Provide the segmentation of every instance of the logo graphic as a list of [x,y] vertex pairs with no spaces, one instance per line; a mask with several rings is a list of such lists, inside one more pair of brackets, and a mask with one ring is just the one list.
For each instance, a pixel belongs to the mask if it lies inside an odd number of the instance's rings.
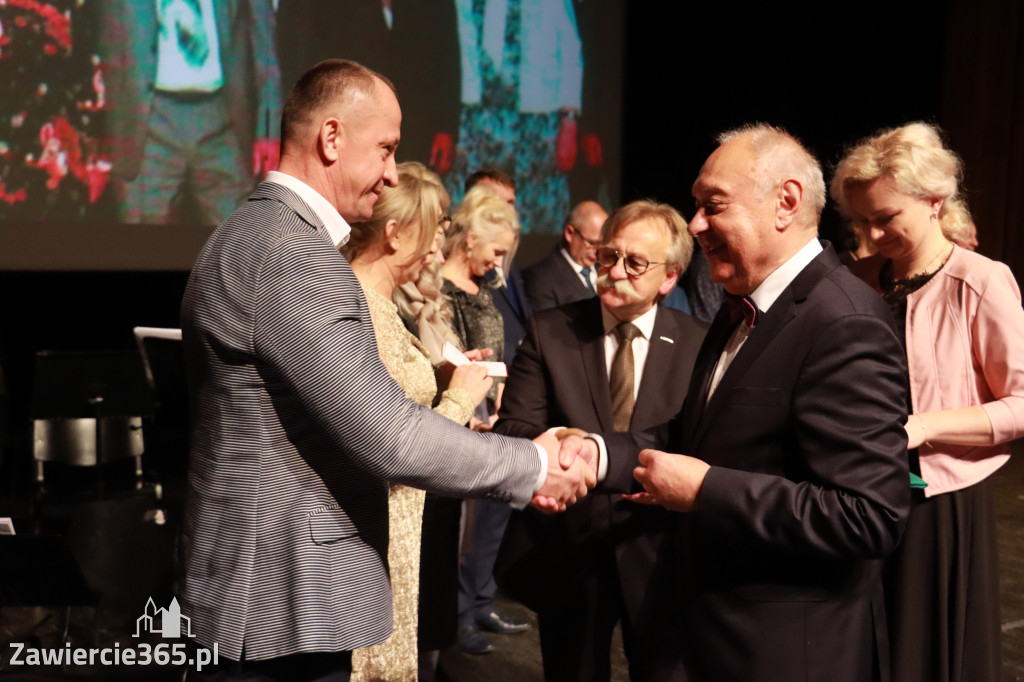
[[151,596],[147,602],[143,615],[138,618],[136,632],[132,637],[140,637],[140,633],[147,632],[160,635],[166,638],[177,638],[182,636],[182,624],[184,621],[184,636],[194,637],[191,631],[191,622],[189,617],[181,615],[181,610],[176,598],[172,598],[168,608],[157,608]]

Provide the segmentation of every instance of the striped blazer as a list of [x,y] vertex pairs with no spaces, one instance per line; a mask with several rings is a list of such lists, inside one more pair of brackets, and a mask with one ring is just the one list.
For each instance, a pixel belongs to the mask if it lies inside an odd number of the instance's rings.
[[260,660],[304,652],[349,650],[381,642],[390,634],[392,618],[387,561],[388,531],[387,480],[453,496],[486,497],[525,506],[540,473],[536,448],[527,441],[473,433],[406,399],[379,359],[373,329],[361,289],[346,260],[336,251],[320,219],[296,194],[283,186],[264,182],[238,210],[214,231],[194,265],[183,300],[182,323],[192,411],[189,481],[178,555],[178,596],[198,641],[232,659]]

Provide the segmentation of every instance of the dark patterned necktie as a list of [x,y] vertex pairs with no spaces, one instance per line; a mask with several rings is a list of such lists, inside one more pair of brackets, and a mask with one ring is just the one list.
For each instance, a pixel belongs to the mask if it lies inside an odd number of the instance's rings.
[[586,266],[580,269],[580,273],[585,283],[585,285],[588,291],[593,294],[597,294],[591,282],[590,278],[591,268]]
[[739,296],[726,293],[724,303],[729,308],[730,320],[734,325],[743,319],[745,325],[752,329],[756,326],[759,320],[759,311],[751,296]]
[[634,382],[635,367],[632,340],[640,334],[640,330],[630,322],[624,322],[615,328],[615,333],[620,341],[612,362],[610,377],[610,385],[615,431],[629,431],[634,405]]

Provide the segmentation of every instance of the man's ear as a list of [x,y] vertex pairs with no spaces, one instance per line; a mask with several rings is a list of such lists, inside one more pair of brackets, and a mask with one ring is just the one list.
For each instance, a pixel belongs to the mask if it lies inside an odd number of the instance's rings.
[[790,179],[783,182],[778,191],[778,198],[776,212],[776,229],[783,231],[793,222],[799,212],[802,203],[803,191],[802,185],[796,179]]
[[660,297],[664,297],[668,295],[676,285],[679,277],[679,270],[678,266],[672,266],[671,273],[667,275],[663,283],[659,287],[658,292]]
[[321,123],[317,140],[318,151],[324,161],[331,163],[337,162],[340,157],[340,152],[343,145],[345,132],[342,122],[337,117],[331,117],[326,119]]

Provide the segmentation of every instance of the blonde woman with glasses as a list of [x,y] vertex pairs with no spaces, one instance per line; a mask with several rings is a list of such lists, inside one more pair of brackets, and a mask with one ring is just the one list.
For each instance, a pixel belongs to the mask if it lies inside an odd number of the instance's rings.
[[[438,389],[428,351],[405,327],[391,298],[398,285],[415,280],[422,269],[434,260],[449,220],[445,214],[450,200],[438,177],[419,163],[398,164],[398,186],[385,188],[375,204],[372,217],[365,223],[352,225],[351,239],[342,249],[365,292],[380,355],[389,372],[411,400],[427,405],[433,402]],[[421,526],[424,491],[391,484],[389,498],[390,539],[388,553],[393,594],[394,625],[391,637],[385,643],[353,652],[353,680],[399,682],[417,681],[417,620]],[[465,425],[493,383],[483,367],[466,364],[455,369],[434,411]]]

